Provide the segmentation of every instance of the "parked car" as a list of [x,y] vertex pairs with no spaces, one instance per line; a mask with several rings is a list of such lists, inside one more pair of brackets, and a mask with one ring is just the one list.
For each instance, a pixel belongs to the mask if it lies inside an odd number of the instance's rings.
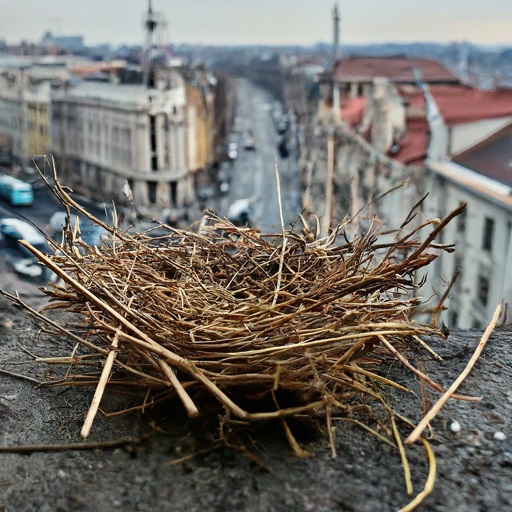
[[14,206],[30,206],[33,202],[33,190],[32,185],[9,175],[2,174],[4,175],[0,175],[0,197]]
[[237,226],[246,226],[251,227],[252,223],[253,212],[252,205],[252,200],[248,198],[245,198],[234,201],[230,206],[228,210],[228,220]]
[[20,240],[24,240],[28,242],[35,248],[44,253],[49,253],[49,248],[46,239],[34,226],[26,222],[16,218],[5,218],[0,220],[0,236],[7,263],[11,264],[13,268],[17,273],[34,278],[45,278],[49,273],[46,268],[39,264],[37,259],[27,248],[20,244]]
[[[99,246],[101,243],[101,236],[107,234],[105,230],[100,226],[94,223],[85,217],[79,216],[80,237],[88,246]],[[66,212],[55,212],[50,219],[50,224],[51,236],[60,240],[62,229],[65,225],[67,216]],[[77,215],[71,215],[71,219],[72,225],[74,225]]]
[[247,150],[255,150],[256,148],[255,142],[254,138],[250,135],[247,135],[244,139],[244,149]]
[[231,177],[228,171],[224,168],[223,168],[218,172],[217,179],[219,193],[222,195],[226,195],[229,192],[230,186]]
[[289,150],[286,139],[283,137],[281,137],[278,142],[277,147],[280,157],[284,159],[289,157]]
[[289,127],[289,121],[287,118],[283,117],[279,122],[277,125],[277,126],[276,130],[279,135],[282,135],[286,133]]

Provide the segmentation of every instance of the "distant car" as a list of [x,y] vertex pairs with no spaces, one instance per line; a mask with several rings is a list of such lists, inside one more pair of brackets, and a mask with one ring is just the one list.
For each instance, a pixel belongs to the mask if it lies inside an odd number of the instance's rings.
[[0,232],[4,247],[12,248],[21,251],[24,255],[30,257],[34,255],[18,242],[24,240],[30,243],[35,248],[42,252],[46,253],[50,251],[45,237],[32,225],[26,222],[16,218],[5,218],[0,220]]
[[252,224],[252,219],[253,215],[252,208],[252,200],[248,198],[245,198],[234,201],[230,206],[228,210],[228,220],[237,226],[246,226],[250,227]]
[[219,190],[222,195],[226,195],[229,191],[230,186],[228,181],[226,180],[221,182],[220,181]]
[[250,135],[249,135],[244,138],[244,149],[247,150],[255,150],[256,147],[254,138]]
[[20,240],[24,240],[28,242],[35,248],[41,252],[48,253],[49,249],[46,239],[35,227],[26,222],[16,218],[5,218],[0,220],[0,234],[2,243],[2,247],[6,250],[6,261],[11,264],[16,272],[33,278],[40,277],[44,278],[48,273],[44,267],[38,263],[37,258],[27,248],[20,244]]
[[32,185],[21,180],[5,174],[1,174],[0,177],[0,197],[14,206],[30,206],[33,202],[33,189]]
[[280,121],[277,126],[277,133],[280,135],[285,134],[289,127],[289,121],[286,119],[284,119]]
[[277,148],[279,152],[280,157],[284,159],[289,157],[289,151],[287,143],[285,138],[281,137],[278,143]]
[[220,194],[222,195],[226,195],[229,191],[230,187],[231,176],[228,170],[224,167],[218,172],[217,177],[218,189]]

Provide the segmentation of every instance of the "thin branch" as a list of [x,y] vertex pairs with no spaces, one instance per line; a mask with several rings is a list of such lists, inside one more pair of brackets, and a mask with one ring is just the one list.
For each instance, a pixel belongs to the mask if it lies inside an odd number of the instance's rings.
[[111,441],[91,442],[60,444],[40,444],[13,446],[0,446],[0,453],[22,453],[49,452],[76,451],[103,449],[106,450],[128,445],[136,445],[141,443],[143,439],[141,438],[131,438],[129,437]]

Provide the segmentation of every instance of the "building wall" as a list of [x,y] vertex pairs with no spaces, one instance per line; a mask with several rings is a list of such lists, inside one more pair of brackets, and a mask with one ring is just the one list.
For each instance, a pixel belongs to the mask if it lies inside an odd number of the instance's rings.
[[136,204],[140,206],[179,207],[191,201],[190,193],[186,141],[185,91],[134,90],[134,97],[128,101],[120,101],[127,96],[123,85],[102,84],[97,90],[97,97],[92,93],[77,90],[55,96],[53,103],[54,150],[57,156],[57,165],[60,173],[69,185],[96,199],[124,201],[122,190],[125,179],[131,185]]
[[206,169],[214,162],[214,140],[215,136],[214,121],[214,96],[205,86],[188,84],[187,87],[187,102],[189,127],[188,134],[188,143],[190,168],[194,171],[201,169]]
[[[431,213],[437,213],[439,217],[443,217],[463,202],[467,203],[466,213],[454,219],[445,229],[441,242],[455,245],[456,251],[451,254],[443,253],[428,276],[427,289],[435,290],[438,296],[442,295],[455,269],[459,267],[462,271],[447,300],[448,311],[442,315],[448,326],[465,328],[484,327],[488,324],[498,303],[503,300],[512,304],[512,286],[510,280],[512,272],[512,211],[510,206],[501,205],[482,194],[471,190],[457,182],[446,178],[432,169],[429,178],[430,193],[428,207]],[[489,222],[492,222],[492,235],[488,236]]]
[[7,149],[11,151],[15,158],[24,163],[30,162],[36,155],[47,154],[51,146],[50,133],[51,103],[50,81],[34,80],[27,70],[15,69],[0,73],[0,132],[7,143]]
[[[436,241],[440,244],[455,244],[455,252],[438,251],[438,258],[425,269],[417,272],[416,282],[426,281],[418,293],[426,302],[423,306],[425,313],[418,320],[430,322],[429,309],[436,306],[457,268],[463,269],[443,306],[449,309],[441,314],[447,326],[464,328],[483,327],[488,323],[497,304],[502,300],[512,303],[512,189],[486,178],[471,177],[472,171],[464,169],[458,180],[435,170],[436,166],[456,165],[446,161],[452,152],[462,151],[465,144],[474,144],[489,136],[511,120],[503,118],[448,127],[427,90],[426,112],[431,132],[428,151],[430,166],[406,166],[383,155],[390,130],[380,129],[384,143],[370,144],[347,126],[334,124],[332,115],[328,114],[328,103],[315,129],[320,137],[309,153],[310,164],[308,168],[313,170],[304,181],[310,183],[305,201],[320,217],[324,215],[327,172],[326,152],[328,135],[334,132],[336,151],[334,180],[335,198],[334,218],[337,222],[347,215],[354,215],[363,208],[362,214],[352,226],[352,234],[365,233],[373,222],[382,221],[385,228],[398,228],[416,203],[428,192],[428,196],[417,211],[417,216],[408,228],[413,229],[430,219],[443,219],[463,202],[468,204],[465,214],[456,218],[445,228]],[[376,122],[372,113],[379,105],[370,94],[363,128],[367,134]],[[392,118],[392,102],[387,106],[383,104],[381,123],[384,127],[393,119],[400,121],[400,116]],[[369,205],[369,200],[387,192],[403,182],[401,187]],[[423,240],[433,229],[432,223],[421,231],[420,236]],[[379,136],[379,129],[370,134]]]
[[[348,215],[354,216],[363,208],[362,213],[351,226],[354,233],[366,231],[372,220],[375,213],[388,229],[398,228],[413,207],[425,193],[425,168],[420,166],[407,166],[384,155],[371,144],[348,128],[341,125],[334,130],[335,152],[333,219],[336,223]],[[325,211],[325,196],[327,172],[327,163],[326,154],[327,140],[333,128],[326,124],[323,129],[317,131],[317,145],[311,153],[313,171],[310,177],[304,180],[310,182],[305,202],[318,216],[323,216]],[[372,201],[400,183],[404,185],[398,190],[385,196],[377,202]],[[423,217],[419,216],[417,220],[409,225],[412,230]]]
[[449,144],[448,146],[449,156],[455,155],[477,144],[511,123],[512,116],[493,119],[489,119],[468,123],[459,124],[449,128]]

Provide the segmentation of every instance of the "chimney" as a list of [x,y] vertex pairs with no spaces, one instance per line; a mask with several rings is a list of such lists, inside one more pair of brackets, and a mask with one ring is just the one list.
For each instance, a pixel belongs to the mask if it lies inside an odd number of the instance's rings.
[[371,97],[373,116],[371,130],[372,145],[382,153],[386,153],[391,147],[393,143],[393,131],[390,107],[390,88],[389,79],[382,77],[375,77],[373,83],[372,99]]

